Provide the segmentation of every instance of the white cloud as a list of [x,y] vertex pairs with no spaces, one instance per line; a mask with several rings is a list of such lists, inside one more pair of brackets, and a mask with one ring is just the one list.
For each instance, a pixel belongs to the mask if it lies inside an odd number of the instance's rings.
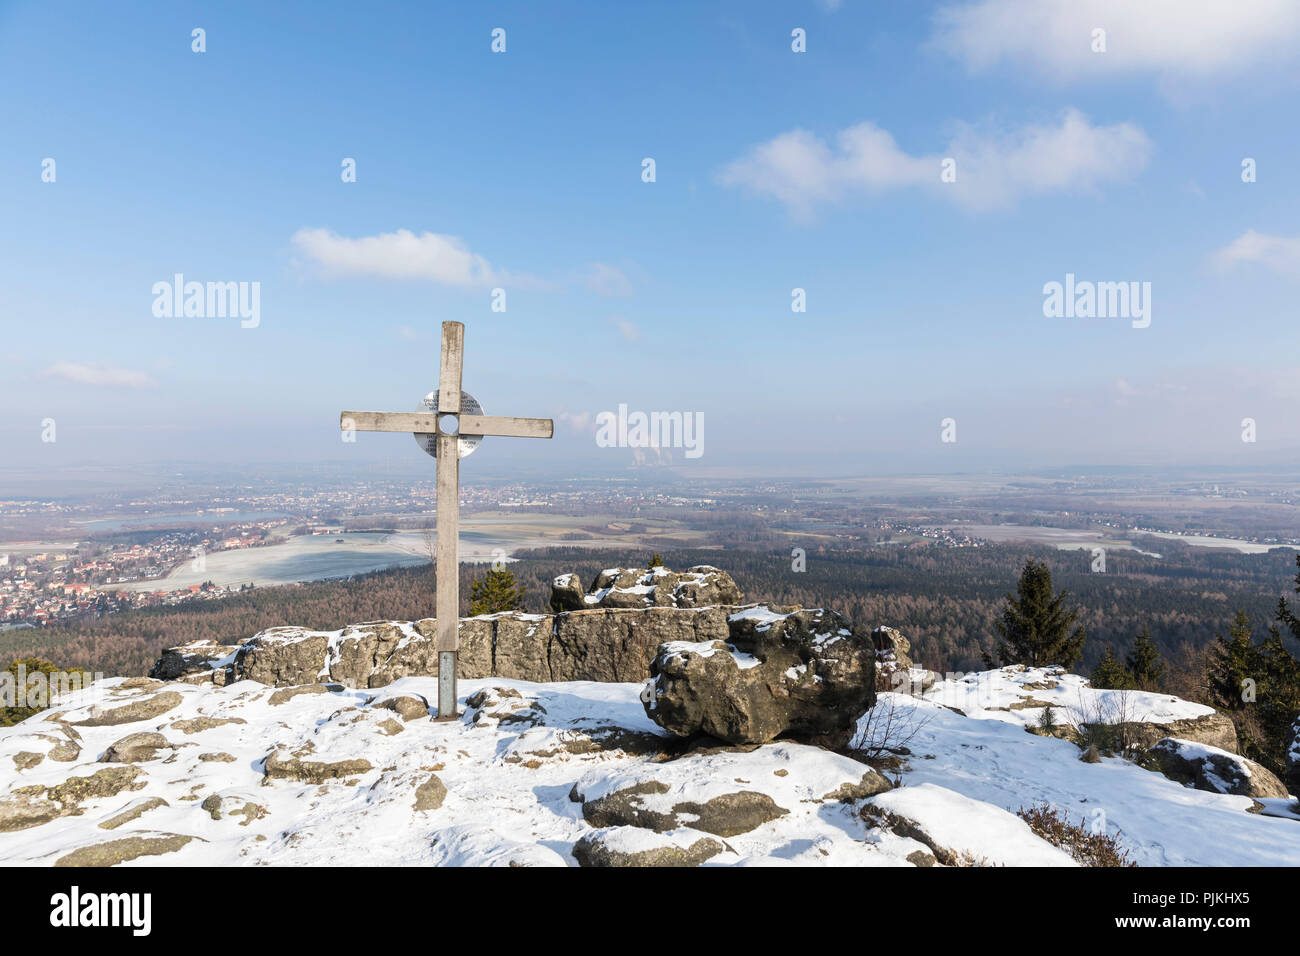
[[591,263],[583,274],[572,273],[564,280],[548,280],[524,274],[511,273],[491,265],[486,258],[471,251],[461,238],[454,236],[427,232],[417,234],[407,229],[356,238],[343,237],[328,228],[303,228],[293,234],[290,241],[299,252],[318,265],[325,275],[395,279],[423,279],[447,285],[466,287],[500,286],[535,291],[557,291],[580,283],[600,295],[625,296],[633,294],[632,282],[621,269],[601,263]]
[[592,291],[603,296],[630,296],[633,291],[632,283],[625,273],[616,267],[601,263],[592,263],[589,267],[589,271],[583,279],[584,284]]
[[45,375],[76,384],[131,388],[146,388],[156,385],[155,379],[143,372],[116,367],[100,363],[87,363],[59,362],[43,370]]
[[624,339],[631,342],[638,342],[642,340],[642,335],[640,329],[633,323],[620,317],[613,320],[619,329]]
[[325,228],[301,228],[292,236],[291,241],[298,250],[316,262],[329,274],[343,276],[366,276],[382,278],[425,279],[444,284],[462,286],[482,286],[505,282],[505,277],[492,268],[484,257],[470,251],[461,239],[447,235],[425,232],[418,235],[407,229],[350,239]]
[[[1293,0],[975,0],[942,7],[935,16],[932,45],[977,71],[1005,62],[1014,65],[1027,65],[1041,73],[1059,78],[1148,72],[1167,77],[1184,76],[1207,77],[1257,65],[1261,59],[1294,54],[1300,31],[1300,5]],[[1092,32],[1098,28],[1106,30],[1106,53],[1092,51]]]
[[1276,272],[1291,275],[1300,275],[1300,237],[1292,237],[1262,234],[1250,229],[1218,252],[1215,258],[1220,266],[1227,268],[1243,262],[1259,263]]
[[[1105,182],[1128,180],[1146,164],[1152,144],[1141,128],[1129,123],[1095,127],[1078,110],[1066,110],[1056,125],[1030,125],[1009,132],[968,125],[961,127],[942,153],[912,156],[901,149],[889,132],[867,121],[838,132],[833,146],[803,129],[791,130],[755,147],[721,171],[720,182],[782,201],[796,217],[807,218],[817,204],[837,200],[855,193],[879,194],[892,189],[923,187],[968,208],[985,209],[1009,205],[1022,195],[1092,189]],[[941,182],[942,163],[947,156],[956,159],[956,182]]]
[[556,416],[560,423],[568,428],[575,434],[585,434],[594,430],[595,426],[594,417],[590,412],[583,411],[575,413],[561,412]]
[[397,326],[395,332],[397,337],[404,341],[411,342],[427,341],[433,337],[426,331],[422,331],[405,324]]

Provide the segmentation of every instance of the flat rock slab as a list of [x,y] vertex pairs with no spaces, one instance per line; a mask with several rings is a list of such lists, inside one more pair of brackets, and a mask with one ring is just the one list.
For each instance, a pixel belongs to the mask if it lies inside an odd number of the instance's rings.
[[106,830],[114,830],[156,808],[169,806],[166,800],[160,797],[152,797],[135,800],[109,818],[99,823],[98,828]]
[[137,732],[122,738],[110,745],[99,761],[106,763],[129,763],[146,762],[156,759],[162,750],[168,750],[172,747],[162,734],[155,732]]
[[723,852],[726,848],[722,841],[701,835],[697,830],[676,830],[660,833],[650,831],[637,827],[622,826],[596,830],[585,834],[575,843],[572,854],[582,867],[690,867],[699,865]]
[[92,707],[90,716],[84,720],[70,722],[75,726],[90,727],[119,725],[153,719],[179,706],[182,701],[182,695],[176,691],[165,691],[160,693],[140,699],[119,707],[106,710],[96,707]]
[[268,702],[269,706],[280,706],[299,696],[306,694],[324,694],[343,690],[341,685],[333,685],[318,683],[312,683],[290,687],[275,691],[270,697]]
[[335,761],[322,761],[304,760],[278,750],[271,753],[266,759],[264,765],[264,772],[266,780],[283,779],[296,780],[313,783],[322,783],[328,780],[353,777],[369,772],[374,768],[367,759],[358,758]]
[[157,856],[175,852],[197,838],[192,836],[173,834],[157,834],[155,835],[133,836],[79,848],[57,860],[53,865],[57,867],[108,867],[146,856]]
[[694,753],[690,759],[588,772],[574,784],[570,799],[582,803],[584,819],[596,827],[632,826],[662,832],[687,828],[729,837],[744,833],[785,815],[800,804],[854,800],[882,792],[891,786],[879,773],[855,761],[817,748],[796,744],[772,744],[745,752],[724,751],[707,754]]

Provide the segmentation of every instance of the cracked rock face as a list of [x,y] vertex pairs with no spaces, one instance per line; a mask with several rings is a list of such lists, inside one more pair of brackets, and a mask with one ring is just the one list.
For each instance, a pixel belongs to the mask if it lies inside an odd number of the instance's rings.
[[759,605],[728,616],[729,639],[700,643],[672,642],[661,646],[650,666],[651,676],[642,697],[648,716],[665,729],[683,738],[701,732],[733,744],[764,743],[782,735],[832,745],[846,743],[859,717],[875,703],[876,650],[870,635],[855,630],[846,619],[827,609],[785,611]]

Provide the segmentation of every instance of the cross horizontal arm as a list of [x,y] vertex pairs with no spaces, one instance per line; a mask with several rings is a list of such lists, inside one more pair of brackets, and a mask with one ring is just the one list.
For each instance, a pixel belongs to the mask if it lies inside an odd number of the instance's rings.
[[358,411],[345,411],[341,413],[340,426],[342,430],[425,433],[438,433],[437,415],[432,413],[397,413]]
[[483,435],[511,437],[553,438],[553,420],[544,419],[473,415],[463,414],[459,418],[459,430],[462,435]]
[[[438,434],[438,415],[433,413],[399,413],[359,411],[345,411],[341,413],[340,427],[344,430]],[[459,418],[459,434],[466,436],[486,435],[490,436],[553,438],[553,420],[541,419],[461,414]]]

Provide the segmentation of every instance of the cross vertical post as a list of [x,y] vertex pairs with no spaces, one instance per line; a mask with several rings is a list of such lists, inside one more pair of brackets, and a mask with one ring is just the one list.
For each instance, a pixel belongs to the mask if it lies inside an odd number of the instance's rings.
[[471,394],[462,391],[464,325],[458,322],[443,322],[438,390],[427,395],[415,413],[344,411],[339,418],[342,431],[412,432],[423,449],[436,457],[436,541],[435,550],[438,677],[438,719],[456,718],[459,634],[458,551],[459,502],[459,458],[472,453],[485,436],[552,438],[553,422],[549,419],[487,416]]
[[[438,429],[436,441],[436,589],[437,638],[439,666],[437,707],[439,718],[454,717],[457,712],[457,668],[459,601],[458,582],[459,466],[459,417],[461,409],[461,392],[464,325],[458,322],[443,322],[438,403]],[[448,430],[452,420],[456,420],[456,428]]]

